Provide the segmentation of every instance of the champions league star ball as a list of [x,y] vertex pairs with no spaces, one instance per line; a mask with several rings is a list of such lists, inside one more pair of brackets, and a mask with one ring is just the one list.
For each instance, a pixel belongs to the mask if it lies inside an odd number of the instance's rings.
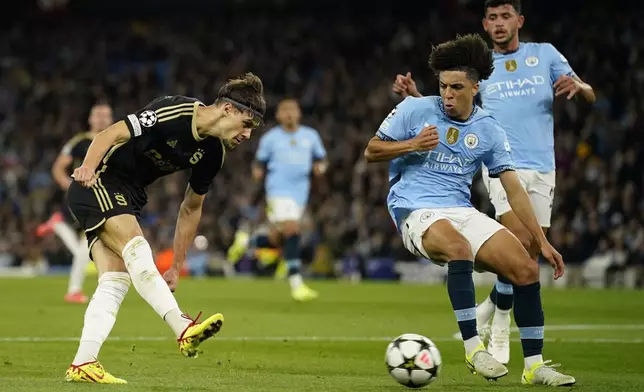
[[385,360],[389,373],[395,380],[401,384],[411,388],[419,388],[429,384],[435,380],[438,376],[442,361],[440,353],[434,343],[426,337],[416,334],[407,333],[395,338],[388,346],[386,352]]

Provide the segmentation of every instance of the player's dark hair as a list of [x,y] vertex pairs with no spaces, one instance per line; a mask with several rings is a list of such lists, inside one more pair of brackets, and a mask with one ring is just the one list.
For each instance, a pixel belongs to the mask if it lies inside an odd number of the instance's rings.
[[240,78],[232,79],[220,88],[215,104],[218,104],[226,101],[243,105],[249,109],[261,118],[265,115],[266,105],[263,88],[263,83],[259,77],[249,72]]
[[493,8],[498,7],[504,5],[511,5],[516,11],[520,16],[521,12],[521,1],[519,0],[486,0],[485,3],[484,8],[484,12],[486,15],[488,7],[489,8]]
[[91,108],[92,108],[100,106],[107,106],[111,108],[111,104],[105,99],[98,99],[92,104]]
[[437,77],[441,71],[465,71],[469,79],[475,82],[488,79],[494,70],[492,53],[487,44],[478,34],[468,34],[463,36],[457,35],[456,39],[445,42],[433,48],[429,60],[429,66]]

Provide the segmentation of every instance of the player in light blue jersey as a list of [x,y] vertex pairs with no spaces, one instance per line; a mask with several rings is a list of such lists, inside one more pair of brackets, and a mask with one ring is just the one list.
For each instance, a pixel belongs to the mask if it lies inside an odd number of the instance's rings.
[[535,238],[543,255],[555,268],[555,280],[563,275],[564,265],[560,255],[548,242],[533,211],[530,199],[514,169],[510,146],[500,123],[473,102],[480,87],[479,82],[490,77],[493,70],[492,53],[480,35],[467,35],[434,48],[430,57],[430,66],[439,79],[440,97],[406,98],[382,123],[375,137],[371,139],[364,154],[369,161],[396,161],[393,166],[387,205],[405,246],[413,254],[448,266],[447,289],[458,323],[465,348],[466,363],[470,369],[488,379],[496,379],[507,374],[508,369],[487,351],[477,331],[474,285],[472,277],[474,262],[482,269],[496,272],[509,278],[513,285],[516,306],[514,313],[520,332],[525,364],[522,383],[548,385],[573,385],[576,379],[553,370],[542,358],[544,317],[540,296],[539,269],[519,240],[499,223],[474,208],[470,201],[470,187],[475,174],[484,163],[490,176],[499,179],[518,218]]
[[[326,169],[326,152],[319,134],[315,129],[300,124],[301,112],[297,101],[285,98],[278,106],[276,116],[280,125],[269,130],[261,137],[253,168],[253,178],[257,181],[264,179],[267,207],[267,217],[273,228],[271,235],[256,239],[255,245],[259,247],[275,246],[275,242],[281,243],[293,298],[300,301],[308,301],[316,298],[319,294],[303,283],[301,272],[300,249],[300,222],[309,198],[311,172],[317,176],[323,175]],[[238,254],[244,251],[246,247],[233,245],[232,249]],[[236,242],[243,243],[244,235],[241,240]]]
[[[530,198],[538,220],[545,234],[549,228],[555,187],[554,125],[552,104],[556,96],[564,96],[569,100],[579,94],[592,103],[595,99],[593,89],[576,75],[565,57],[550,43],[524,43],[519,41],[518,32],[524,22],[520,0],[486,0],[483,26],[493,42],[494,71],[489,79],[481,82],[479,95],[482,101],[482,107],[501,123],[506,131],[519,177]],[[491,330],[488,350],[503,364],[509,363],[510,310],[512,306],[512,287],[507,278],[500,276],[489,297],[477,307],[477,317],[481,334],[485,338]],[[513,212],[500,181],[489,176],[488,168],[484,164],[482,178],[498,220],[518,237],[534,259],[538,259],[538,248],[533,237]],[[410,73],[405,76],[399,75],[393,88],[398,94],[420,96]]]

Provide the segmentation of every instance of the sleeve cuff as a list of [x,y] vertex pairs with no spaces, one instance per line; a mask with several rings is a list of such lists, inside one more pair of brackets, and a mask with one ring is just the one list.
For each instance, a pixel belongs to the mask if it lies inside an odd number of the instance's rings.
[[382,140],[385,141],[397,141],[397,140],[387,135],[380,130],[379,129],[376,133],[376,136]]
[[488,173],[490,178],[498,178],[498,176],[502,173],[506,171],[515,171],[515,167],[511,165],[503,165],[505,166],[500,166],[496,168],[492,169],[488,169]]
[[210,185],[204,186],[197,186],[190,183],[190,186],[193,192],[198,195],[202,196],[206,194],[207,194],[210,189]]
[[130,132],[130,136],[133,138],[140,136],[142,134],[142,130],[141,125],[138,119],[135,114],[131,114],[126,117],[125,122]]

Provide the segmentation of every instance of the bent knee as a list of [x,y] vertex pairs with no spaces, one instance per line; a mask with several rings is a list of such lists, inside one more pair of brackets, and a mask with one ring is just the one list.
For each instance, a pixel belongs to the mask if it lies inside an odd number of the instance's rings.
[[460,238],[457,240],[451,241],[447,247],[445,252],[448,260],[473,260],[472,248],[469,242],[464,238]]
[[537,262],[529,258],[525,258],[522,263],[518,263],[516,267],[512,269],[511,273],[508,277],[514,285],[521,286],[528,285],[539,281],[539,267]]

